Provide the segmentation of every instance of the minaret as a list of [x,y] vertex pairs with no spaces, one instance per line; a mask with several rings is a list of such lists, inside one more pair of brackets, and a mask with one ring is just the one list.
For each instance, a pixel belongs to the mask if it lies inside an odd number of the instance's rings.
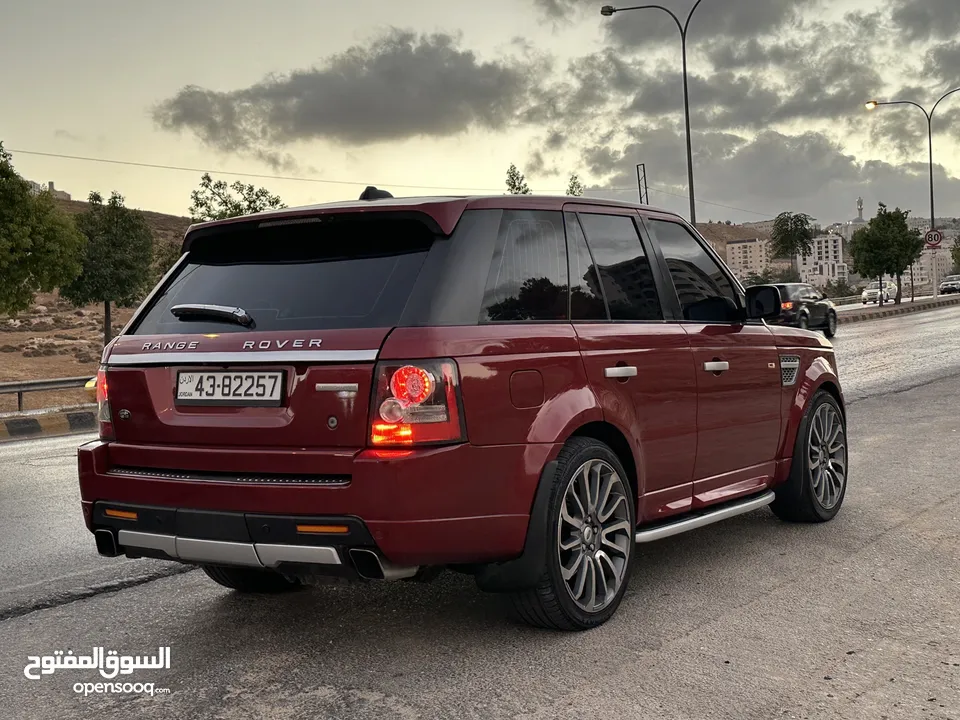
[[863,201],[862,197],[858,197],[857,202],[858,216],[858,220],[863,221]]

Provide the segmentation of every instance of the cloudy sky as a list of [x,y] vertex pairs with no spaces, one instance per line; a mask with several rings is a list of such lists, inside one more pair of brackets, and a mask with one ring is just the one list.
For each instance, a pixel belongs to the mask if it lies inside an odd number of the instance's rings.
[[[0,48],[0,136],[24,177],[55,183],[76,197],[118,189],[136,207],[185,215],[199,173],[29,154],[42,153],[211,170],[231,182],[241,172],[312,180],[248,179],[280,194],[289,205],[357,197],[365,184],[376,184],[398,195],[501,192],[506,166],[517,162],[535,192],[562,193],[569,173],[578,172],[592,195],[636,199],[635,164],[646,163],[652,204],[687,213],[679,34],[667,14],[650,9],[601,18],[597,0],[323,0],[227,1],[31,0],[4,8],[4,41]],[[703,0],[689,24],[689,63],[698,220],[762,220],[783,210],[804,211],[825,222],[851,218],[859,195],[870,211],[881,201],[928,215],[926,121],[918,109],[906,106],[882,107],[869,114],[862,105],[869,98],[916,100],[925,105],[960,84],[960,2],[956,0]],[[960,216],[960,96],[959,92],[942,103],[934,118],[938,215]],[[695,0],[663,0],[683,17]]]

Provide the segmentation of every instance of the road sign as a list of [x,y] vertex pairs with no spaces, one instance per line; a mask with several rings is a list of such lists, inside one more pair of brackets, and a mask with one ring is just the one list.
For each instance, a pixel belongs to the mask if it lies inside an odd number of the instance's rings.
[[943,239],[943,233],[938,230],[932,229],[926,232],[924,239],[927,248],[935,249],[939,247]]

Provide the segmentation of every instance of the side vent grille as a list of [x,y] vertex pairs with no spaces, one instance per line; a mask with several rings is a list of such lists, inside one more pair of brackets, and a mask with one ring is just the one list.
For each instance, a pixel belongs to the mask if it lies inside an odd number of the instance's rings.
[[785,355],[780,357],[781,378],[783,386],[791,386],[796,383],[798,375],[800,363],[800,357]]

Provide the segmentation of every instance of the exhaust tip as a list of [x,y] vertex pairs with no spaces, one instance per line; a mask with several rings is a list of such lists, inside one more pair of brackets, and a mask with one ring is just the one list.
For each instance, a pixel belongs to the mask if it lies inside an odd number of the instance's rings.
[[381,580],[385,579],[384,573],[379,558],[376,553],[370,550],[357,548],[351,548],[349,552],[350,557],[357,572],[362,578],[373,580]]
[[104,529],[99,529],[94,532],[96,545],[98,552],[101,556],[110,557],[116,557],[120,554],[115,536],[112,530]]

